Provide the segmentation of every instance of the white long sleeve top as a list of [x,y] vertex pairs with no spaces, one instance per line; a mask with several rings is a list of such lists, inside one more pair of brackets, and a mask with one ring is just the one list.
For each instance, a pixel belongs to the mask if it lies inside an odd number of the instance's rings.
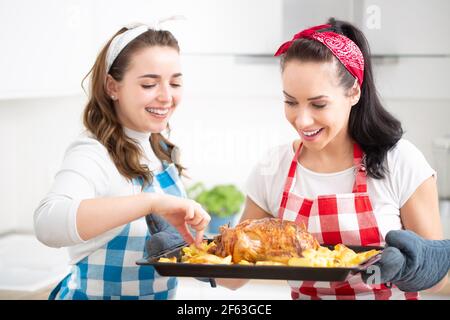
[[[36,236],[38,240],[50,247],[68,247],[70,263],[74,264],[102,246],[119,234],[124,226],[118,227],[92,239],[85,241],[81,238],[77,230],[76,221],[77,211],[82,200],[103,197],[125,196],[140,193],[140,187],[134,185],[120,174],[109,155],[106,148],[88,132],[84,132],[67,148],[62,165],[58,172],[49,192],[39,204],[34,214],[34,227]],[[152,172],[157,173],[161,172],[163,168],[161,163],[154,153],[149,142],[150,133],[143,133],[124,128],[125,134],[136,141],[143,151],[144,157],[141,162],[147,165]]]

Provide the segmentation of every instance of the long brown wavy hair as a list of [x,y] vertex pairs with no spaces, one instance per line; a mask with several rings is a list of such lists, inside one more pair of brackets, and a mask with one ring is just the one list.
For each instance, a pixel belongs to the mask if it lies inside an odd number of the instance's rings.
[[[106,86],[107,71],[106,66],[106,55],[111,42],[114,37],[126,31],[126,28],[122,28],[112,37],[102,49],[89,73],[83,79],[82,86],[87,77],[91,75],[89,86],[89,99],[83,113],[83,124],[106,148],[120,174],[130,181],[134,178],[141,178],[144,182],[142,187],[153,182],[153,174],[146,165],[139,163],[143,155],[141,150],[134,140],[126,136],[116,113],[113,101],[107,93]],[[108,73],[117,81],[122,80],[133,55],[142,49],[154,46],[170,47],[180,51],[177,40],[169,31],[149,29],[132,41],[122,50],[113,63]],[[178,162],[177,156],[173,156],[179,149],[160,133],[152,133],[149,142],[159,160],[174,163],[181,175],[184,168]]]

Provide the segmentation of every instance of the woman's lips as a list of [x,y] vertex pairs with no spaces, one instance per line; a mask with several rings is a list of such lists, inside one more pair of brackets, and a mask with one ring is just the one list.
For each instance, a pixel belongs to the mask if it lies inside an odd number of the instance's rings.
[[307,141],[312,141],[316,139],[320,135],[323,130],[323,128],[320,128],[318,129],[306,131],[300,130],[300,134],[303,139]]
[[169,113],[170,109],[171,108],[151,108],[149,107],[144,109],[150,114],[150,115],[161,119],[166,118]]

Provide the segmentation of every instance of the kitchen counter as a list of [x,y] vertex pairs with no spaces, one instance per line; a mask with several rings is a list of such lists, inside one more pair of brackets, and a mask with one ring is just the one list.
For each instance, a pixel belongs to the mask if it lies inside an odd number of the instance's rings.
[[[33,235],[12,235],[4,238],[0,242],[0,255],[2,259],[0,265],[0,300],[15,299],[45,300],[54,286],[66,273],[66,254],[64,250],[48,248],[39,243]],[[229,299],[240,300],[252,299],[257,300],[264,299],[271,300],[290,299],[290,292],[286,281],[278,280],[253,280],[243,287],[234,291],[223,287],[211,288],[209,284],[190,278],[179,278],[179,287],[177,291],[176,299],[185,299],[202,300],[206,299],[217,300],[225,300]],[[443,299],[450,300],[450,278],[447,284],[439,293],[429,294],[423,294],[423,299]]]
[[[215,288],[211,288],[209,284],[201,282],[191,278],[179,278],[180,285],[175,299],[178,300],[261,300],[290,300],[290,293],[285,281],[271,280],[253,280],[245,286],[235,291],[220,287]],[[46,300],[54,285],[52,285],[44,289],[32,292],[18,291],[0,291],[0,300]],[[438,293],[422,293],[422,300],[450,300],[450,278],[448,284]]]

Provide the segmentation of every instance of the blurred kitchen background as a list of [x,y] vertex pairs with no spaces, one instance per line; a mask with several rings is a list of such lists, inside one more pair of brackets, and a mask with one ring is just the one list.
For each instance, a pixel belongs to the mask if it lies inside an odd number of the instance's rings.
[[[81,114],[87,99],[80,82],[90,69],[100,48],[121,26],[134,22],[146,22],[173,15],[183,15],[187,19],[164,24],[178,38],[182,51],[185,97],[171,121],[172,132],[171,139],[181,147],[183,164],[188,168],[193,182],[203,181],[207,186],[230,183],[242,188],[252,167],[268,148],[294,139],[297,135],[284,118],[279,63],[273,54],[280,44],[302,28],[323,23],[330,17],[352,21],[364,31],[371,45],[377,85],[386,107],[402,121],[408,139],[414,143],[438,172],[442,219],[446,237],[450,239],[450,87],[448,78],[450,73],[450,2],[446,0],[159,0],[130,0],[124,1],[102,0],[0,0],[0,147],[0,299],[45,299],[49,289],[67,270],[65,250],[47,248],[35,240],[33,234],[33,212],[41,198],[46,194],[60,165],[66,147],[82,130]],[[289,299],[289,291],[285,283],[257,281],[232,294],[226,289],[210,289],[203,283],[183,278],[178,298],[204,299],[243,298]]]

